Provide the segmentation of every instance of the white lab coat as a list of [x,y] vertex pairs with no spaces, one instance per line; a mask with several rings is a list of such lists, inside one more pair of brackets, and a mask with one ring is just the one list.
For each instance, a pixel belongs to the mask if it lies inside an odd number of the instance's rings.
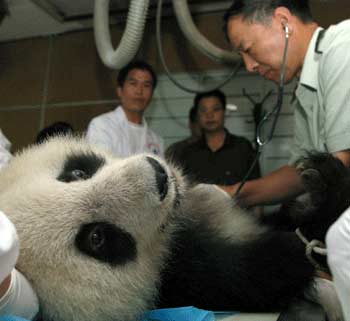
[[0,128],[0,169],[6,165],[7,165],[10,160],[12,157],[11,153],[9,152],[11,147],[11,143],[9,141],[2,132]]
[[121,157],[127,157],[135,154],[144,153],[151,153],[163,157],[164,155],[164,144],[162,139],[148,127],[146,120],[143,118],[142,124],[140,125],[129,122],[122,108],[119,106],[114,110],[94,118],[90,123],[86,134],[86,138],[89,143],[99,146],[111,152],[116,156]]
[[329,266],[331,270],[337,293],[341,302],[345,321],[350,321],[350,308],[349,304],[350,292],[350,208],[348,208],[330,228],[327,233],[326,238],[327,249],[328,253],[327,257]]
[[38,299],[30,284],[22,274],[14,268],[19,252],[19,242],[15,227],[2,211],[0,211],[0,283],[9,275],[11,274],[11,282],[7,291],[0,299],[0,315],[14,315],[31,320],[35,317],[39,309]]

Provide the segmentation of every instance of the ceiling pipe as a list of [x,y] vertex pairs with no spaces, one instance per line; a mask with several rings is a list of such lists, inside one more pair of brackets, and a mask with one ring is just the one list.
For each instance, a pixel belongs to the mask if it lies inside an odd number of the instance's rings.
[[221,63],[234,64],[241,60],[239,55],[229,51],[224,50],[214,45],[203,36],[198,30],[193,21],[188,5],[187,0],[174,0],[172,1],[177,20],[181,29],[188,40],[192,44],[203,53],[211,59]]
[[95,0],[94,9],[94,29],[95,41],[98,52],[101,59],[106,66],[113,69],[120,69],[132,60],[136,54],[141,42],[149,6],[149,0],[131,0],[126,26],[121,40],[116,50],[114,50],[112,46],[109,23],[109,0]]

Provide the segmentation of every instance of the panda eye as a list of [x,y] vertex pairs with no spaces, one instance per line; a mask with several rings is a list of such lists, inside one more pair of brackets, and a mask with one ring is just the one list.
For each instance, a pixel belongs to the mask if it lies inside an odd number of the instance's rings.
[[75,245],[79,251],[85,255],[92,257],[99,261],[108,263],[113,266],[126,264],[127,262],[135,260],[137,254],[136,243],[131,234],[113,224],[105,222],[95,222],[82,225],[75,239]]
[[103,232],[97,227],[96,229],[91,232],[90,238],[91,248],[95,250],[96,251],[98,251],[98,249],[102,248],[105,242],[105,238]]
[[71,176],[73,179],[74,180],[84,180],[89,178],[89,176],[82,170],[76,169],[71,172]]
[[78,181],[87,180],[93,176],[98,170],[100,168],[105,164],[105,159],[93,153],[84,153],[82,154],[76,154],[69,156],[66,160],[64,164],[63,169],[60,174],[57,178],[57,180],[67,183]]

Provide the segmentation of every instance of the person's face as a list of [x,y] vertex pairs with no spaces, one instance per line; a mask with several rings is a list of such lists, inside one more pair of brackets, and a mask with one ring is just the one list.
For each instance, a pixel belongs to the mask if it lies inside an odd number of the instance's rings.
[[191,132],[191,136],[193,137],[197,137],[197,138],[201,136],[202,135],[202,131],[198,121],[197,119],[196,121],[192,122],[189,123],[189,127]]
[[[285,46],[285,34],[281,18],[277,15],[273,15],[269,24],[264,24],[256,22],[251,22],[244,20],[241,16],[233,17],[228,21],[227,31],[230,42],[235,50],[237,50],[243,59],[247,70],[251,72],[259,73],[263,77],[276,83],[279,83],[282,66],[284,48]],[[297,63],[296,59],[293,55],[290,41],[289,43],[287,58],[285,82],[291,81],[298,72]]]
[[129,73],[122,87],[117,86],[117,94],[121,100],[121,104],[126,112],[138,113],[142,114],[151,101],[153,93],[153,82],[152,75],[146,70],[136,69],[132,69]]
[[207,133],[219,131],[223,129],[224,125],[225,111],[219,98],[215,97],[204,97],[199,101],[198,106],[198,121],[199,125],[203,132]]

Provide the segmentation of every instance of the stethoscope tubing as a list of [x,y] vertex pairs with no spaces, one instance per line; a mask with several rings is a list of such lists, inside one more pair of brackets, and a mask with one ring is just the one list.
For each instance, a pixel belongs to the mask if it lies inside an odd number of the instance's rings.
[[[235,199],[237,197],[250,176],[254,169],[262,152],[264,146],[272,140],[282,106],[283,106],[283,101],[285,81],[286,67],[288,49],[289,39],[289,31],[287,26],[285,32],[285,43],[283,55],[281,72],[279,85],[278,86],[277,101],[275,107],[268,113],[264,116],[262,120],[258,124],[256,137],[257,147],[256,155],[251,165],[246,174],[242,180],[237,190],[234,195]],[[265,140],[262,139],[262,134],[261,134],[263,127],[268,120],[275,114],[270,132]]]

